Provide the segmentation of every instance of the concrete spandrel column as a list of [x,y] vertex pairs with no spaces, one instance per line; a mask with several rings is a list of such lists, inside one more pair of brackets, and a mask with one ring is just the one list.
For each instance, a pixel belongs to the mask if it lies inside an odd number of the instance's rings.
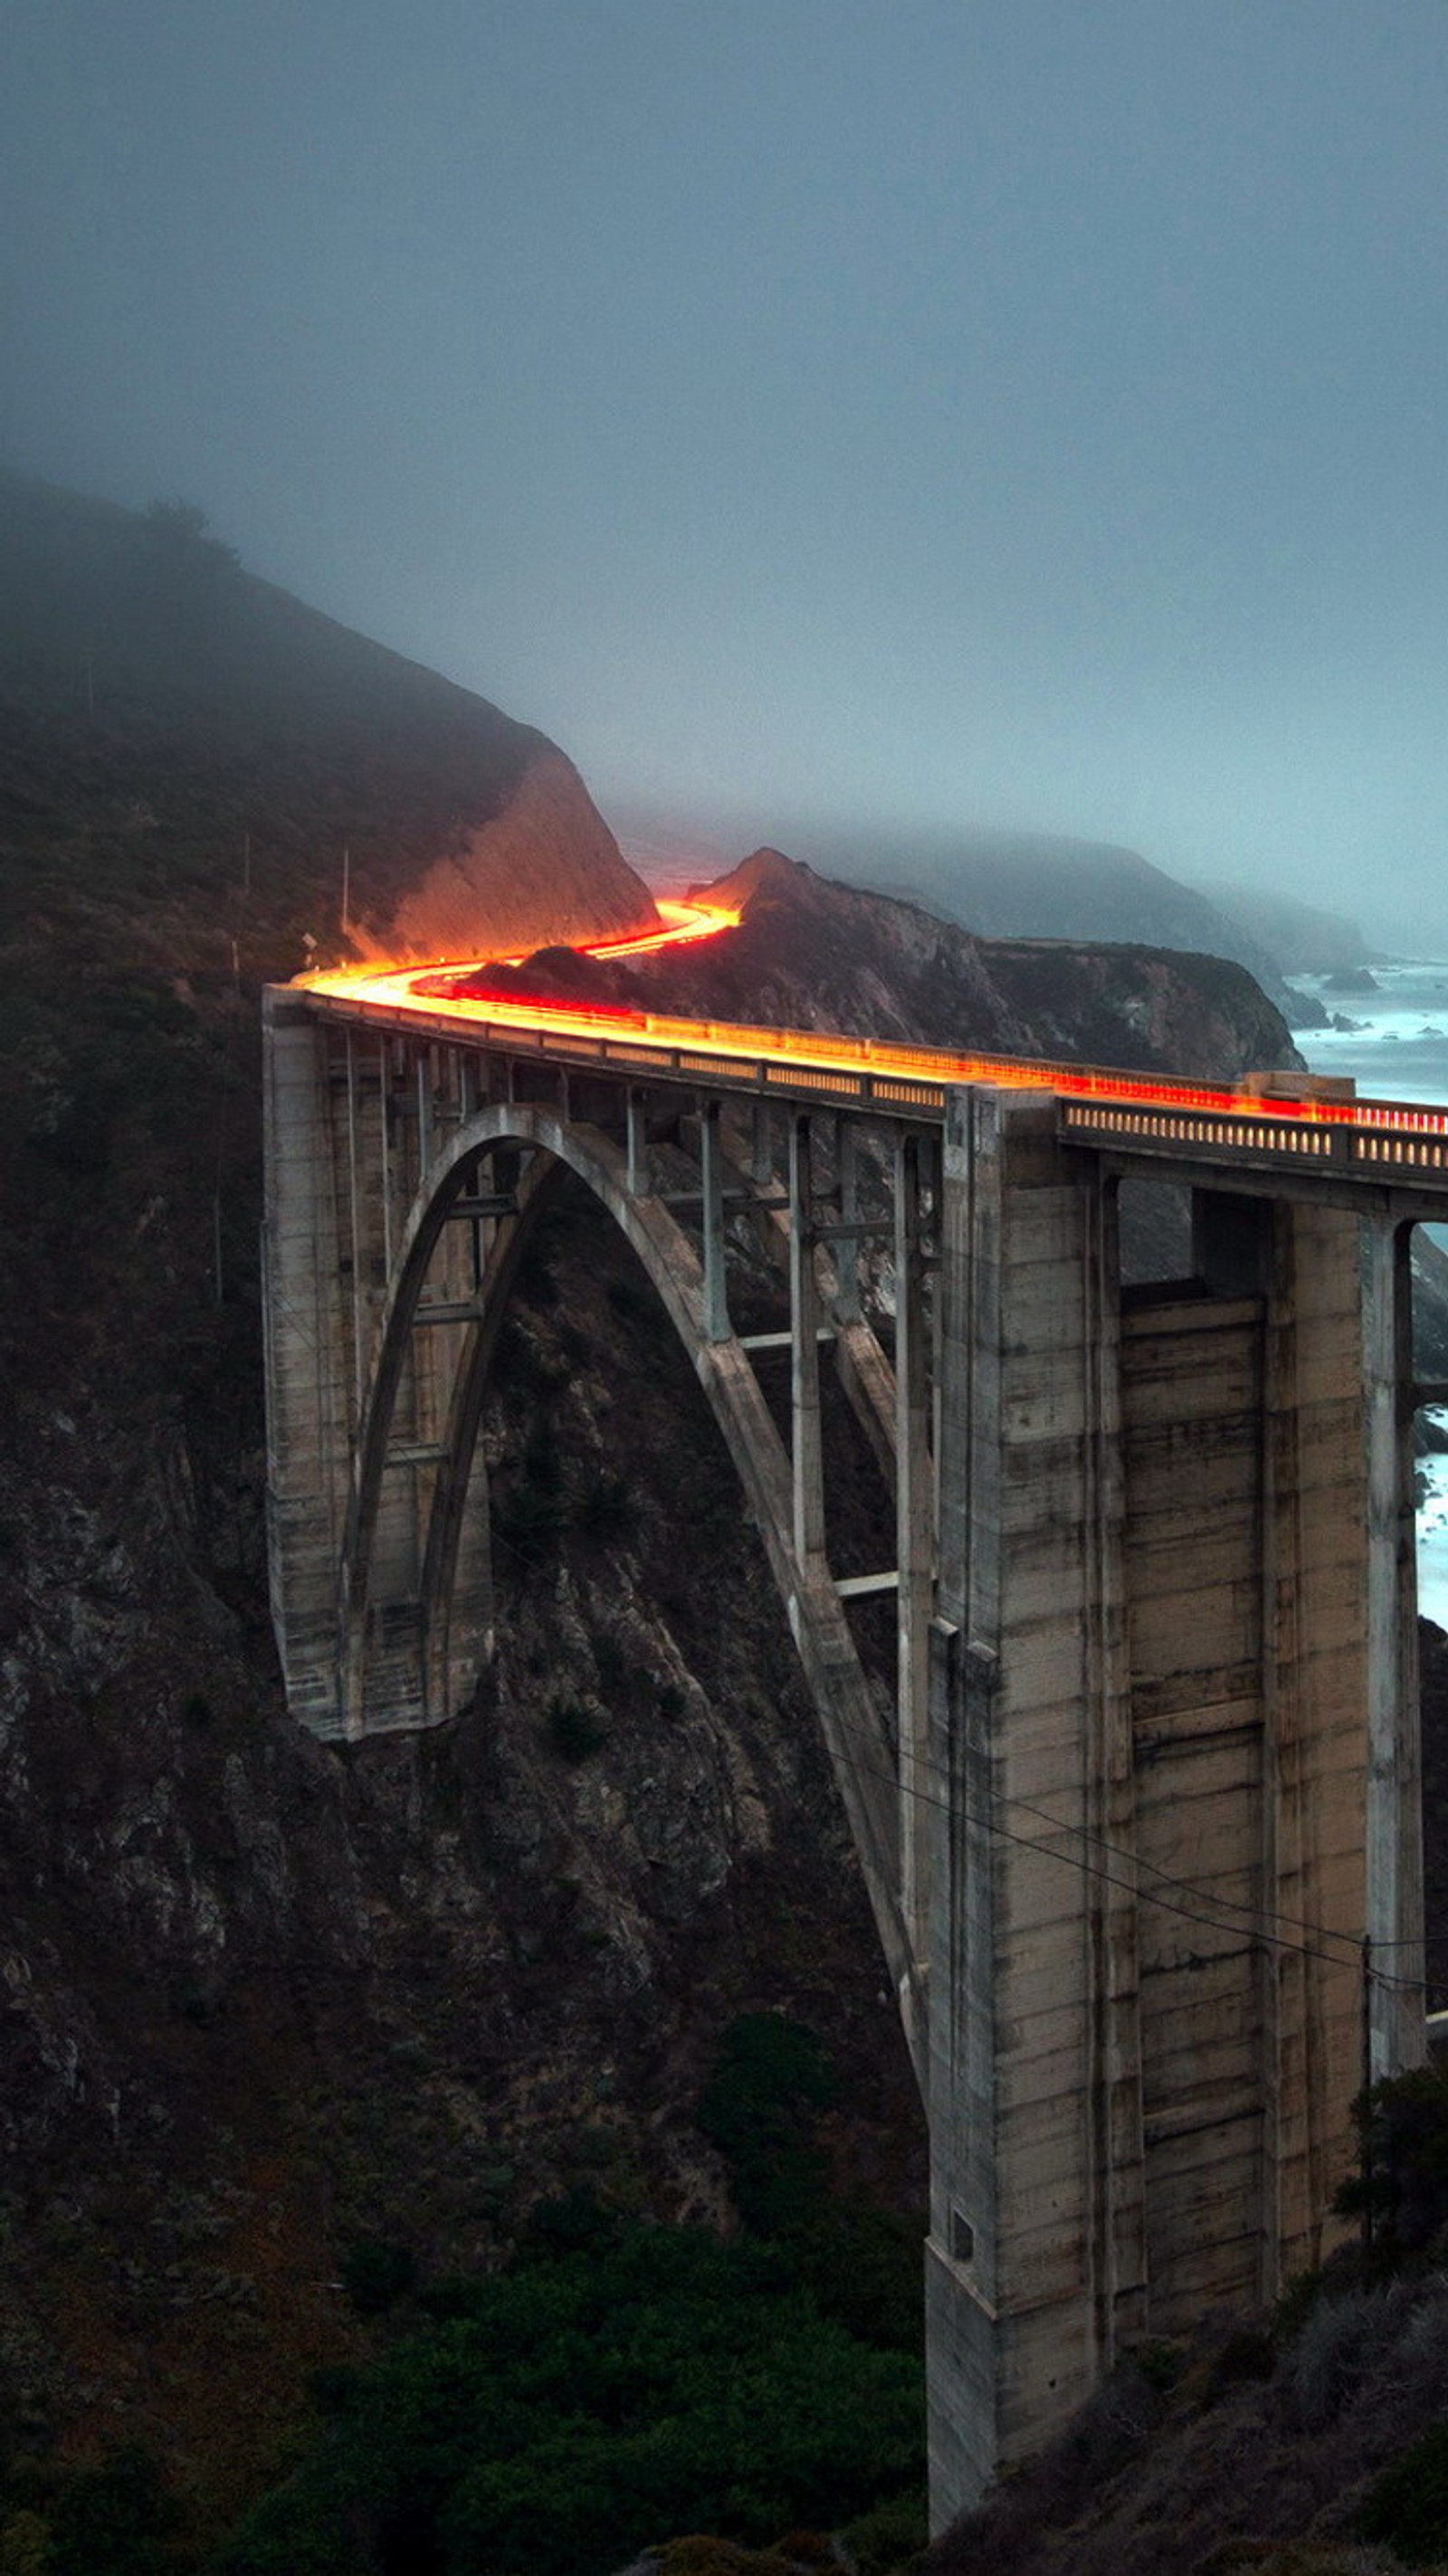
[[920,1140],[903,1131],[897,1138],[894,1175],[895,1219],[896,1330],[895,1341],[899,1784],[900,1788],[902,1901],[914,1958],[924,1965],[929,1939],[929,1814],[928,1663],[933,1571],[933,1467],[930,1453],[925,1304],[921,1253]]
[[626,1102],[626,1152],[627,1184],[631,1197],[643,1197],[651,1194],[653,1183],[648,1136],[647,1093],[630,1085]]
[[1423,1934],[1420,1731],[1413,1478],[1410,1228],[1376,1215],[1365,1226],[1363,1345],[1367,1427],[1367,1678],[1369,1743],[1366,1834],[1367,1922],[1377,1974],[1370,1987],[1370,2054],[1374,2080],[1423,2062],[1426,2051]]
[[821,1306],[814,1265],[812,1130],[808,1115],[791,1118],[789,1143],[792,1472],[794,1545],[802,1566],[821,1561],[826,1548],[820,1400],[819,1337]]
[[704,1276],[704,1325],[707,1338],[715,1343],[730,1339],[731,1330],[728,1308],[722,1160],[719,1100],[709,1098],[700,1108],[700,1140],[702,1195],[701,1222]]
[[[834,1246],[835,1289],[834,1312],[842,1324],[857,1324],[862,1318],[860,1246],[859,1235],[842,1232]],[[843,1114],[837,1120],[836,1157],[841,1227],[847,1227],[860,1217],[858,1131],[855,1119]]]

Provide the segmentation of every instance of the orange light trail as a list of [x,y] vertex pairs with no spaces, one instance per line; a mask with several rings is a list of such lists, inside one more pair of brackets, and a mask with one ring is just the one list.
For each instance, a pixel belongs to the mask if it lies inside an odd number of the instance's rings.
[[580,953],[604,960],[634,956],[711,937],[722,930],[739,926],[739,910],[705,903],[657,897],[655,907],[666,925],[662,930],[629,938],[581,944]]
[[[973,1053],[827,1032],[685,1018],[607,1002],[553,1000],[516,994],[459,996],[435,990],[438,977],[477,974],[488,965],[526,961],[496,959],[379,968],[368,964],[306,973],[295,982],[316,995],[386,1012],[563,1038],[605,1040],[613,1033],[631,1044],[732,1061],[856,1076],[863,1073],[934,1085],[986,1083],[1140,1107],[1327,1125],[1358,1125],[1448,1137],[1448,1110],[1359,1100],[1306,1077],[1297,1092],[1251,1083],[1236,1085]],[[660,901],[665,927],[631,938],[580,944],[580,952],[606,961],[709,938],[738,924],[737,912],[695,901]]]

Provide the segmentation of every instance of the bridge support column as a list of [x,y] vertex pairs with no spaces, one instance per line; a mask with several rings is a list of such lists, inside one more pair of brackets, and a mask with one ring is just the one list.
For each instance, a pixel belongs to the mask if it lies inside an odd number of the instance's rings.
[[820,1299],[815,1269],[812,1123],[806,1114],[791,1117],[789,1143],[789,1263],[791,1350],[793,1527],[795,1550],[802,1566],[818,1565],[825,1552],[825,1529],[819,1362]]
[[[833,1246],[836,1286],[833,1309],[841,1325],[857,1325],[862,1319],[860,1260],[860,1237],[844,1231]],[[848,1228],[860,1215],[858,1163],[858,1134],[855,1120],[843,1116],[836,1121],[836,1161],[841,1225]]]
[[720,1102],[712,1098],[702,1101],[699,1116],[702,1193],[701,1219],[704,1275],[704,1328],[710,1342],[726,1342],[731,1336],[727,1292]]
[[924,1966],[929,1936],[929,1648],[933,1574],[933,1469],[930,1449],[925,1304],[921,1250],[920,1139],[902,1132],[895,1153],[895,1283],[896,1495],[898,1594],[898,1755],[900,1796],[902,1905],[914,1960]]
[[648,1138],[647,1094],[635,1086],[629,1086],[626,1103],[626,1139],[627,1183],[630,1195],[640,1198],[651,1195],[653,1183]]
[[1364,1379],[1367,1399],[1368,1573],[1367,1636],[1368,1669],[1367,1920],[1377,1974],[1370,1983],[1370,2061],[1374,2081],[1422,2062],[1426,2047],[1424,1995],[1413,1986],[1423,1979],[1421,1777],[1413,1471],[1410,1228],[1377,1214],[1368,1221],[1364,1278]]
[[976,2500],[1000,2460],[1037,2446],[1092,2389],[1117,2334],[1140,2317],[1143,2287],[1139,2075],[1128,1853],[1101,1869],[1102,1810],[1129,1833],[1130,1732],[1120,1582],[1122,1501],[1110,1463],[1118,1432],[1117,1291],[1108,1198],[1097,1167],[1056,1147],[1054,1102],[981,1089],[948,1100],[943,1175],[939,1585],[931,1686],[932,1900],[929,1978],[932,2205],[926,2276],[932,2520],[937,2528]]
[[1405,1244],[1384,1221],[1368,1245],[1364,1304],[1357,1219],[1332,1205],[1204,1188],[1196,1212],[1196,1279],[1118,1297],[1111,1184],[1096,1163],[1057,1146],[1052,1106],[982,1093],[949,1103],[945,1162],[938,1615],[933,1643],[930,1742],[935,1828],[929,1968],[932,2221],[928,2269],[933,2514],[939,2523],[973,2502],[998,2463],[1040,2446],[1134,2337],[1187,2332],[1205,2308],[1248,2310],[1325,2251],[1332,2194],[1351,2167],[1361,2044],[1360,1936],[1365,1915],[1393,1983],[1374,1986],[1373,2045],[1382,2072],[1421,2052],[1416,1732]]

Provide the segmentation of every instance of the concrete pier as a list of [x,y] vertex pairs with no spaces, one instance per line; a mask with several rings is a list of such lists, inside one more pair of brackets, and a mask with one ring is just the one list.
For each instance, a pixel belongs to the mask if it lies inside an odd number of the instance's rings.
[[[973,2499],[999,2463],[1040,2445],[1134,2340],[1183,2333],[1207,2308],[1251,2308],[1323,2253],[1329,2197],[1352,2163],[1350,2103],[1360,2081],[1369,1589],[1357,1222],[1336,1210],[1252,1198],[1200,1209],[1197,1239],[1216,1275],[1121,1298],[1110,1174],[1058,1145],[1051,1105],[981,1089],[953,1103],[946,1125],[942,1484],[931,1756],[937,1789],[931,1977],[932,2216],[928,2268],[932,2483],[938,2519]],[[1384,1765],[1401,1803],[1411,1771],[1396,1737]],[[1406,1820],[1395,1810],[1380,1838],[1405,1870]],[[1392,1870],[1383,1858],[1378,1902],[1395,1923]]]

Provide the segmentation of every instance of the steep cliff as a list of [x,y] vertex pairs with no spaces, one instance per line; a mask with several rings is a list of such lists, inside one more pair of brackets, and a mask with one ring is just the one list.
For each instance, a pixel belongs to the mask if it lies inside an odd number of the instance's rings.
[[531,759],[500,813],[461,834],[459,847],[434,861],[420,883],[401,900],[390,920],[353,931],[353,948],[398,960],[472,956],[483,946],[505,950],[631,934],[652,927],[657,918],[641,881],[633,878],[570,761],[551,748]]
[[619,935],[655,924],[652,897],[622,856],[569,761],[537,730],[243,571],[195,512],[173,504],[139,515],[0,472],[0,714],[6,749],[0,780],[0,837],[10,855],[11,889],[48,945],[74,925],[120,937],[128,955],[204,973],[239,963],[261,973],[296,972],[310,937],[325,955],[387,945],[402,905],[409,954],[470,953],[557,938]]

